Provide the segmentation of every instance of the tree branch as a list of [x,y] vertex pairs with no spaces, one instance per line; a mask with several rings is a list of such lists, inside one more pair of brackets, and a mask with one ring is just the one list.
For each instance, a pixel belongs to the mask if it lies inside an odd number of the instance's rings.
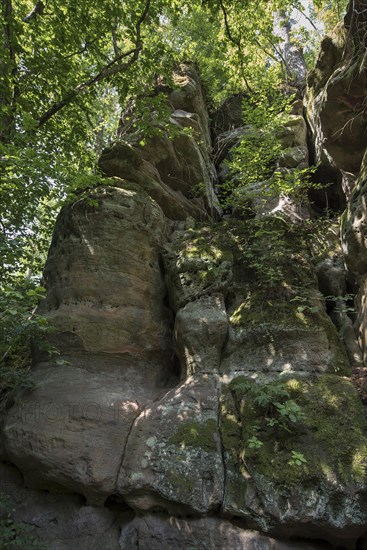
[[44,7],[45,7],[42,1],[43,0],[38,0],[33,10],[24,17],[23,20],[24,23],[29,23],[39,15],[43,15],[44,11]]
[[148,14],[150,8],[151,0],[146,0],[146,4],[142,14],[138,20],[136,26],[136,41],[135,43],[137,47],[141,46],[141,26],[145,20]]
[[76,55],[80,55],[86,52],[90,46],[94,44],[99,38],[100,37],[97,37],[90,41],[88,40],[85,41],[84,45],[81,49],[71,53],[65,56],[63,56],[63,59],[68,59],[75,56]]
[[226,33],[230,41],[236,45],[238,47],[240,47],[240,40],[235,39],[232,34],[231,31],[228,20],[228,15],[226,9],[222,0],[219,0],[220,7],[224,17],[224,21],[225,25]]
[[247,89],[252,95],[254,92],[250,86],[246,77],[243,62],[241,46],[241,40],[233,37],[229,24],[227,11],[224,5],[223,0],[219,0],[220,7],[223,14],[226,33],[229,40],[238,48],[238,52],[241,70],[242,76]]
[[117,19],[112,30],[112,39],[115,56],[117,56],[120,54],[120,50],[118,46],[117,39],[117,34],[116,32],[118,25]]
[[[124,53],[114,59],[102,69],[99,73],[83,83],[77,86],[72,90],[61,100],[53,104],[38,120],[37,128],[39,128],[45,124],[48,120],[63,108],[74,100],[78,96],[90,87],[96,84],[104,79],[129,68],[137,59],[141,48],[134,48],[134,49]],[[121,60],[129,55],[133,55],[131,59],[122,65],[120,63]]]
[[292,3],[293,8],[297,10],[312,26],[320,35],[320,31],[309,16],[299,7],[298,3],[296,4]]
[[[144,9],[135,26],[135,30],[136,34],[135,39],[135,48],[132,49],[117,56],[110,62],[97,74],[68,92],[60,101],[54,103],[44,114],[39,117],[37,127],[38,128],[42,127],[53,116],[78,97],[78,96],[89,88],[101,81],[113,75],[126,70],[137,61],[138,58],[143,46],[141,36],[141,27],[148,15],[151,2],[151,0],[147,0]],[[121,61],[130,56],[132,57],[121,65]]]
[[17,72],[17,67],[15,57],[15,53],[16,39],[14,33],[14,24],[12,0],[1,0],[1,6],[2,24],[0,28],[2,32],[2,36],[0,37],[2,49],[5,54],[0,56],[0,143],[5,143],[9,141],[11,134],[13,130],[17,96],[17,87],[15,83]]

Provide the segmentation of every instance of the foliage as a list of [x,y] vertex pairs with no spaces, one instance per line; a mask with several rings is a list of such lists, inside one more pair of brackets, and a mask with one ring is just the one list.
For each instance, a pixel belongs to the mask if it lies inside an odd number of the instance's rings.
[[230,233],[240,249],[240,261],[247,269],[251,270],[251,278],[254,288],[261,291],[267,291],[268,299],[283,297],[288,299],[300,293],[300,289],[308,289],[313,283],[309,265],[308,243],[312,240],[312,221],[298,225],[291,223],[280,215],[264,216],[256,218],[249,218],[238,223],[241,229],[240,233],[235,229],[229,228]]
[[[194,1],[143,0],[118,3],[107,0],[91,2],[68,0],[61,5],[55,0],[44,3],[40,0],[33,4],[28,0],[2,0],[3,30],[3,51],[0,75],[0,167],[2,203],[0,211],[2,230],[0,245],[8,267],[21,262],[26,270],[28,258],[24,258],[24,247],[38,248],[41,255],[45,253],[56,211],[71,191],[93,184],[99,176],[96,170],[96,157],[113,136],[117,125],[119,106],[135,98],[137,111],[150,112],[151,93],[158,75],[163,75],[169,86],[172,67],[185,56],[198,63],[211,100],[215,105],[236,91],[244,90],[255,92],[276,87],[282,78],[281,59],[275,52],[278,40],[273,31],[273,14],[276,10],[290,13],[292,9],[303,9],[300,1],[274,0],[264,3],[216,0]],[[145,133],[151,124],[142,116],[139,122]],[[327,4],[330,10],[335,3],[318,0],[317,9]],[[41,262],[35,267],[39,273]],[[260,100],[265,98],[261,91]]]
[[261,195],[261,200],[266,200],[266,195],[274,194],[274,187],[279,187],[280,181],[273,181],[269,186],[268,191],[261,183],[269,179],[275,170],[277,160],[282,148],[281,139],[273,139],[280,131],[284,123],[284,114],[290,107],[290,100],[286,98],[280,93],[273,93],[273,97],[268,98],[266,88],[254,97],[244,98],[242,106],[242,117],[245,124],[250,126],[251,131],[245,133],[238,145],[231,150],[231,157],[225,164],[229,170],[230,176],[222,186],[222,202],[224,207],[231,205],[244,209],[248,208],[251,199]]
[[[266,486],[280,487],[286,491],[294,484],[299,488],[328,483],[332,479],[341,484],[359,483],[365,479],[365,468],[364,463],[366,454],[365,417],[362,404],[359,400],[352,383],[346,378],[332,374],[305,378],[301,375],[291,378],[285,376],[275,382],[288,392],[291,400],[299,406],[303,417],[299,422],[289,424],[291,432],[267,426],[263,410],[254,403],[250,392],[235,388],[250,381],[243,376],[235,378],[225,390],[222,411],[222,441],[227,452],[243,466],[243,474],[255,472],[267,480]],[[249,446],[249,441],[254,436],[263,444],[255,448]],[[246,484],[247,476],[237,478],[236,482]],[[258,385],[265,385],[259,380],[251,383]]]
[[301,295],[298,295],[291,299],[290,298],[290,302],[295,302],[299,304],[301,304],[297,306],[297,311],[301,313],[306,312],[313,314],[317,313],[321,310],[319,306],[313,306],[308,303],[309,301],[309,297]]
[[[263,424],[254,426],[254,432],[247,440],[247,447],[255,453],[264,446],[264,442],[259,437],[267,437],[267,431],[272,430],[275,437],[281,437],[282,433],[294,434],[299,429],[299,425],[305,420],[305,416],[300,406],[291,398],[291,394],[285,382],[278,381],[261,384],[255,383],[251,381],[239,379],[232,384],[232,388],[237,398],[240,397],[241,402],[250,401],[251,405],[263,419]],[[302,453],[292,450],[290,459],[288,464],[295,466],[301,466],[308,462]]]
[[[46,319],[34,312],[39,300],[44,297],[45,289],[30,280],[21,279],[17,286],[12,287],[5,285],[0,296],[0,373],[1,377],[0,392],[0,398],[3,400],[7,393],[16,387],[31,388],[33,384],[29,371],[31,363],[30,352],[31,343],[35,338],[41,346],[44,335],[51,330]],[[53,351],[47,348],[50,353]]]
[[355,295],[349,293],[342,296],[325,296],[325,299],[330,302],[334,302],[334,311],[338,313],[347,314],[355,314],[356,310],[354,304]]
[[291,453],[291,458],[288,464],[292,466],[301,466],[307,463],[307,461],[303,454],[304,453],[302,453],[292,450]]
[[292,400],[290,394],[283,382],[276,382],[265,384],[255,384],[252,382],[239,382],[234,386],[234,390],[243,392],[247,397],[251,399],[257,408],[262,411],[267,426],[273,428],[275,427],[288,432],[292,432],[292,425],[301,421],[304,417],[300,407]]
[[241,138],[237,146],[231,149],[230,158],[224,162],[229,174],[221,186],[221,201],[224,208],[228,207],[233,208],[245,215],[250,215],[255,203],[259,211],[272,200],[279,197],[291,197],[294,204],[302,205],[308,201],[308,192],[312,189],[317,189],[323,186],[312,180],[316,167],[286,168],[281,166],[281,155],[287,152],[282,139],[287,124],[292,124],[290,113],[295,96],[285,95],[280,88],[272,91],[269,96],[269,90],[265,89],[254,97],[244,97],[242,107],[242,116],[244,123],[250,127]]
[[[147,71],[148,62],[144,54],[140,55],[143,42],[159,22],[159,12],[148,1],[128,2],[121,5],[109,1],[81,3],[69,0],[61,5],[52,0],[45,5],[40,1],[34,6],[27,0],[14,3],[10,0],[2,2],[3,16],[3,33],[5,49],[1,62],[2,71],[0,83],[0,167],[2,203],[0,211],[2,232],[0,244],[5,261],[5,277],[14,264],[28,270],[28,258],[23,257],[26,246],[38,249],[43,256],[47,248],[56,211],[70,192],[93,183],[99,176],[96,172],[96,158],[116,127],[118,118],[118,89],[124,90],[126,95],[131,87],[134,91],[143,71],[146,79],[154,70]],[[157,48],[157,38],[151,40],[150,54]],[[139,66],[127,76],[127,70],[139,61]],[[41,264],[36,267],[39,274]]]
[[333,30],[340,22],[345,14],[348,0],[315,0],[309,3],[310,5],[310,14],[315,20],[320,19],[324,27],[325,32],[328,33],[332,32]]

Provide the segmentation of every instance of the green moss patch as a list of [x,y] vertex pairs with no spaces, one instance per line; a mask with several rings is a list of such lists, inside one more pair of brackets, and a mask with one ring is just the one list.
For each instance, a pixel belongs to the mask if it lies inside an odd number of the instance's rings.
[[192,494],[194,488],[194,484],[192,480],[187,477],[182,475],[180,472],[171,470],[167,474],[167,478],[170,484],[177,490],[182,494],[183,493],[188,495]]
[[199,448],[209,452],[218,449],[215,440],[215,435],[217,432],[217,423],[215,419],[210,419],[202,424],[197,422],[182,423],[175,434],[169,439],[169,443],[179,446]]
[[287,300],[281,296],[273,298],[268,298],[264,292],[258,291],[254,292],[249,292],[243,301],[233,313],[230,318],[230,322],[235,326],[255,326],[267,324],[274,324],[283,326],[298,327],[302,329],[307,329],[316,324],[317,314],[322,307],[315,304],[315,300],[310,297],[310,304],[319,309],[314,313],[299,310],[299,302]]
[[[334,375],[321,375],[311,381],[293,378],[276,383],[279,389],[283,387],[289,396],[285,398],[299,407],[300,414],[296,423],[288,422],[287,430],[279,424],[271,426],[267,420],[277,417],[270,407],[261,406],[256,402],[255,394],[248,389],[248,382],[242,377],[237,378],[223,388],[221,429],[222,443],[229,459],[235,466],[241,481],[243,472],[262,476],[278,486],[288,487],[293,484],[319,484],[323,482],[331,484],[348,484],[364,482],[366,477],[367,457],[367,433],[363,407],[353,386],[350,381]],[[291,461],[295,451],[304,456],[306,462],[298,465]],[[249,440],[254,437],[260,442],[258,447],[250,447]]]

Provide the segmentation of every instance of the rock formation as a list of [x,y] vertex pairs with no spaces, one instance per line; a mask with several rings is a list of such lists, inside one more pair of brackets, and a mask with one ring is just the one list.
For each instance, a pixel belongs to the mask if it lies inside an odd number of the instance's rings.
[[[342,227],[342,252],[334,237],[335,248],[316,263],[310,228],[310,210],[294,204],[291,196],[266,203],[251,202],[251,217],[223,217],[214,192],[215,162],[218,167],[241,136],[252,131],[240,117],[237,96],[210,120],[197,72],[193,65],[183,63],[175,73],[175,89],[166,89],[169,124],[177,130],[172,140],[162,131],[144,143],[131,126],[122,123],[119,140],[102,154],[99,165],[108,178],[59,213],[44,273],[47,296],[39,309],[55,328],[48,341],[59,351],[56,360],[35,343],[33,375],[35,386],[11,397],[2,423],[1,470],[2,490],[15,501],[14,519],[35,526],[37,542],[53,549],[170,550],[174,548],[217,549],[312,550],[365,548],[367,527],[367,437],[364,406],[351,379],[352,367],[364,365],[367,335],[365,316],[367,281],[365,204],[367,164],[365,153],[366,114],[348,105],[362,99],[366,73],[346,70],[361,50],[348,44],[356,34],[351,31],[344,50],[328,39],[309,83],[306,112],[313,148],[311,155],[334,180],[338,204],[348,201]],[[309,165],[306,125],[298,104],[281,131],[283,150],[276,169],[292,170]],[[356,320],[337,308],[347,291],[356,293]],[[344,183],[353,177],[357,178],[353,189]],[[335,108],[340,115],[335,129]],[[347,25],[356,25],[348,14]]]

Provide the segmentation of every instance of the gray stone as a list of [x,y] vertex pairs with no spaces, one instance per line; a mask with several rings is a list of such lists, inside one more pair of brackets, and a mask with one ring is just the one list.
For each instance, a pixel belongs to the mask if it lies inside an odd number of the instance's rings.
[[308,167],[308,146],[297,146],[288,148],[282,151],[278,161],[280,167],[284,167],[301,170]]
[[210,375],[202,375],[188,378],[158,402],[146,407],[136,420],[131,431],[121,467],[116,490],[133,509],[141,511],[163,510],[175,515],[185,513],[207,514],[217,509],[223,499],[223,483],[224,477],[220,439],[218,429],[218,404],[216,378]]
[[181,362],[183,372],[188,376],[198,373],[209,373],[218,372],[221,359],[222,349],[224,345],[227,334],[228,322],[223,296],[219,295],[202,298],[194,302],[190,302],[183,308],[178,311],[175,322],[174,334],[175,350]]
[[8,412],[3,431],[5,455],[22,470],[29,484],[38,488],[65,487],[70,491],[81,493],[91,502],[100,504],[115,491],[116,479],[131,425],[143,405],[156,398],[177,382],[172,356],[172,336],[170,312],[164,304],[166,290],[159,262],[159,251],[166,229],[165,220],[159,206],[136,184],[126,184],[126,188],[101,188],[92,196],[96,206],[89,206],[86,198],[62,210],[58,220],[44,275],[48,290],[47,297],[39,310],[56,329],[48,338],[60,353],[53,359],[40,349],[34,371],[35,388],[20,395]]
[[155,515],[148,515],[141,518],[137,518],[122,529],[120,541],[120,550],[170,550],[175,549],[218,550],[222,549],[235,550],[322,550],[328,548],[319,543],[278,540],[262,535],[258,532],[238,527],[225,520],[211,517],[199,519],[180,519],[173,517],[166,517]]
[[120,530],[114,514],[105,508],[101,508],[85,505],[82,498],[77,495],[66,495],[32,490],[23,485],[22,476],[14,467],[0,463],[0,484],[2,496],[6,495],[11,498],[11,502],[15,508],[12,518],[15,524],[26,525],[32,528],[31,534],[38,540],[40,545],[51,550],[99,550],[102,546],[109,550],[120,550],[119,537]]

